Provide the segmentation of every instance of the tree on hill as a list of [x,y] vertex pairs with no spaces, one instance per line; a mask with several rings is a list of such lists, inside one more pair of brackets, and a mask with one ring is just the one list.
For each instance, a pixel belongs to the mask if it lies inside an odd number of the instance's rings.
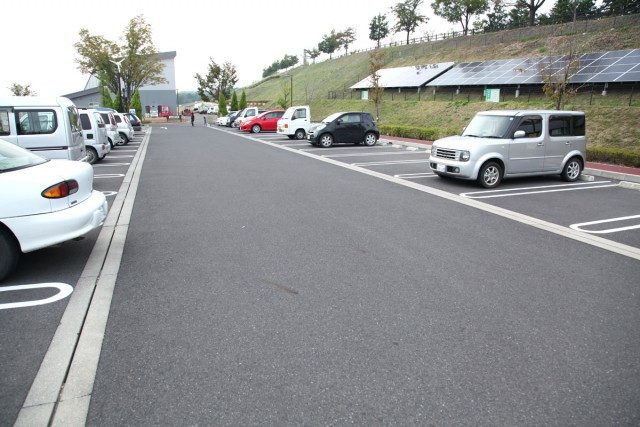
[[239,109],[238,101],[237,96],[235,90],[232,95],[231,106],[230,104],[231,111],[238,111]]
[[618,15],[622,15],[640,13],[640,2],[637,0],[603,0],[600,9],[601,13],[607,16]]
[[282,89],[281,95],[277,101],[277,105],[283,109],[287,109],[290,103],[291,95],[291,88],[288,81],[283,81],[281,84],[281,91]]
[[351,27],[349,27],[342,32],[338,33],[338,39],[340,44],[345,50],[345,55],[347,55],[349,46],[352,43],[356,40],[355,29]]
[[312,48],[314,49],[305,49],[306,54],[312,59],[314,64],[315,64],[315,59],[322,53],[316,48]]
[[538,10],[542,7],[546,0],[516,0],[514,7],[518,9],[526,10],[528,15],[528,26],[534,26],[536,21],[536,14]]
[[324,35],[322,41],[318,45],[318,51],[329,54],[331,60],[332,59],[332,55],[340,46],[339,36],[334,29],[330,31],[332,32],[328,35]]
[[273,74],[279,70],[288,68],[297,64],[299,60],[296,55],[291,55],[285,54],[284,59],[274,61],[270,66],[264,69],[262,76],[263,78]]
[[30,89],[31,85],[22,85],[17,83],[13,83],[8,89],[9,89],[13,96],[36,96],[37,94],[33,91]]
[[245,90],[243,90],[241,96],[239,104],[239,109],[242,110],[246,108],[247,108],[247,103]]
[[80,29],[80,41],[74,44],[80,59],[76,60],[78,68],[81,72],[95,75],[112,93],[121,95],[123,106],[125,110],[129,109],[132,96],[139,87],[146,85],[154,85],[168,82],[163,76],[164,66],[152,41],[152,34],[150,25],[146,23],[142,15],[138,15],[132,19],[126,27],[120,43],[114,43],[101,36],[92,36],[87,29]]
[[509,15],[508,26],[510,28],[518,28],[527,26],[529,21],[529,14],[528,10],[518,7],[514,7],[509,10],[508,17]]
[[221,117],[227,116],[228,114],[226,103],[226,99],[224,93],[220,92],[218,99],[218,104],[219,108],[218,112],[218,116]]
[[383,68],[384,64],[384,52],[381,50],[375,50],[369,53],[369,67],[371,88],[369,90],[370,97],[368,98],[375,104],[376,114],[376,120],[379,121],[379,106],[382,100],[384,88],[380,86],[380,79],[379,70]]
[[557,0],[556,4],[554,5],[549,14],[549,21],[553,23],[576,22],[578,17],[588,17],[595,14],[596,8],[594,0]]
[[505,5],[503,0],[491,0],[492,5],[491,12],[486,13],[486,19],[480,21],[478,28],[486,32],[490,32],[501,31],[507,29],[509,24],[508,19],[508,14],[505,9]]
[[380,41],[389,35],[389,28],[388,23],[386,19],[386,15],[382,14],[378,14],[372,18],[369,27],[370,30],[369,39],[377,42],[377,48],[380,48]]
[[228,97],[231,90],[238,80],[235,66],[229,62],[225,62],[222,66],[218,65],[211,57],[207,73],[204,77],[199,74],[194,75],[197,81],[199,86],[197,90],[198,94],[203,101],[208,102],[217,99],[221,91]]
[[485,13],[489,9],[488,0],[433,0],[432,7],[435,14],[445,19],[449,22],[453,23],[457,22],[461,24],[463,34],[466,36],[469,28],[469,22],[472,16]]
[[394,32],[407,32],[407,45],[409,42],[410,36],[421,23],[425,23],[429,20],[425,15],[419,14],[417,10],[424,0],[406,0],[403,2],[398,3],[391,8],[392,12],[396,15],[397,22],[393,28]]

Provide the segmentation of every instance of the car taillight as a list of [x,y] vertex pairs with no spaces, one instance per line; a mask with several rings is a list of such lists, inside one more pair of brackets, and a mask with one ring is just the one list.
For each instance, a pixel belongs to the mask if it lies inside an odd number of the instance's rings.
[[76,180],[70,180],[68,181],[64,181],[60,183],[54,185],[44,190],[41,194],[43,197],[53,199],[63,198],[75,193],[78,191],[78,184]]
[[285,123],[284,126],[285,129],[288,128],[288,124]]

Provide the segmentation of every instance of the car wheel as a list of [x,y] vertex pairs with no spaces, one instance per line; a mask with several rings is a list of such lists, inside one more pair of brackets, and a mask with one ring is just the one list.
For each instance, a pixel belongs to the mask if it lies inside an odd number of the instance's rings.
[[488,188],[493,188],[499,185],[502,179],[502,169],[498,163],[491,161],[484,164],[480,169],[478,176],[478,181],[483,187]]
[[373,146],[376,144],[377,140],[377,139],[376,135],[373,132],[369,132],[365,135],[364,140],[364,144],[367,146]]
[[582,164],[578,157],[573,157],[566,163],[563,169],[561,176],[564,181],[571,182],[576,181],[580,175],[582,171]]
[[18,245],[12,234],[0,225],[0,281],[4,280],[7,277],[15,270],[19,259],[20,253]]
[[306,134],[304,130],[302,129],[297,129],[295,133],[295,139],[300,140],[304,139]]
[[333,144],[333,136],[327,133],[322,135],[319,140],[319,143],[321,147],[326,148],[331,147]]
[[259,133],[261,131],[261,127],[258,125],[256,124],[252,126],[251,131],[253,133]]
[[125,145],[129,143],[129,139],[127,135],[122,133],[120,134],[122,142],[122,143],[118,145]]
[[95,164],[98,160],[98,155],[96,150],[92,147],[87,147],[86,151],[87,155],[87,160],[89,164]]

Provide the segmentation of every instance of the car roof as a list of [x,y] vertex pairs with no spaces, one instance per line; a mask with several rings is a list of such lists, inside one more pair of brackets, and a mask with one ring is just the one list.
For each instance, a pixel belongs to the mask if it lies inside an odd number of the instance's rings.
[[477,114],[482,115],[505,116],[522,116],[536,114],[544,115],[563,114],[584,115],[584,112],[579,111],[557,110],[491,110],[487,111],[478,112]]
[[21,107],[44,106],[68,106],[75,105],[68,98],[62,97],[51,97],[29,96],[0,96],[0,106]]

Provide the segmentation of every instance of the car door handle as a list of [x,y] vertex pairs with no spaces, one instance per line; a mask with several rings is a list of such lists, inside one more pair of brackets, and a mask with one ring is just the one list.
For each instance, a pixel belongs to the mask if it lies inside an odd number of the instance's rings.
[[543,146],[544,144],[544,142],[540,142],[536,144],[539,146]]
[[565,141],[565,145],[570,145],[573,143],[570,141],[566,142]]

